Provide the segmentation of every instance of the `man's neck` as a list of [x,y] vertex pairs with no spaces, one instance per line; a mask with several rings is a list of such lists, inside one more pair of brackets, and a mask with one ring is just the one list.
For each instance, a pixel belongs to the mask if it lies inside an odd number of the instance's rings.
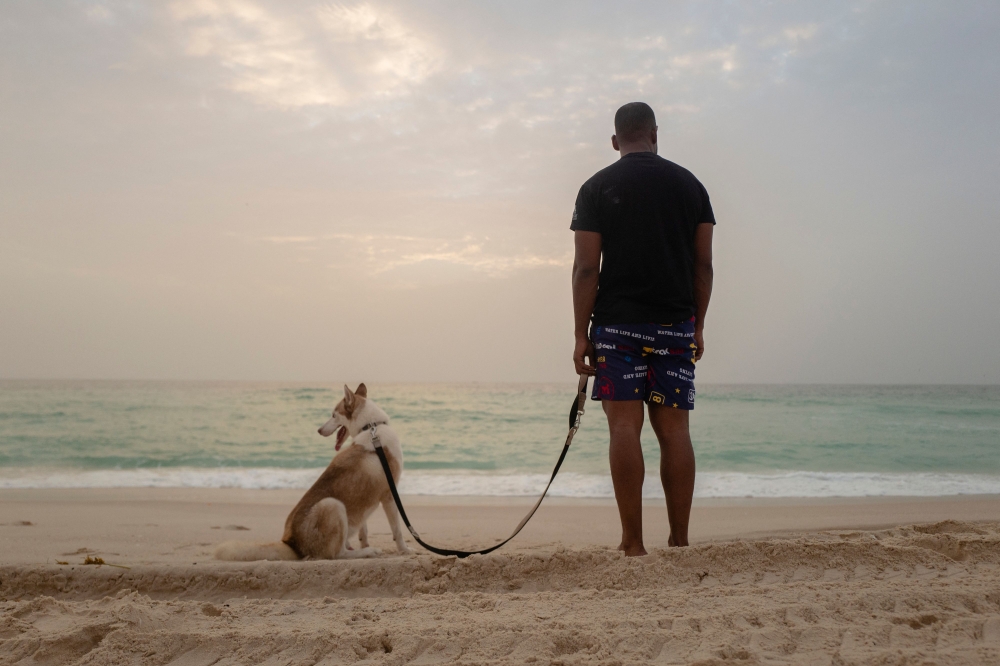
[[646,143],[636,143],[638,144],[624,145],[620,146],[619,150],[621,158],[629,154],[638,153],[651,153],[655,155],[657,151],[655,145]]

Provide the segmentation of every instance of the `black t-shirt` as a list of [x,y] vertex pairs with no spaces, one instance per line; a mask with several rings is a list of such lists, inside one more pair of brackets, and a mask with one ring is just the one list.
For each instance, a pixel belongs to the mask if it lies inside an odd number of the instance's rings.
[[695,313],[693,282],[695,229],[699,223],[716,224],[707,191],[690,171],[649,152],[629,153],[591,178],[580,188],[570,229],[597,232],[602,235],[602,259],[597,297],[592,318],[594,325],[640,323],[673,323],[688,319]]

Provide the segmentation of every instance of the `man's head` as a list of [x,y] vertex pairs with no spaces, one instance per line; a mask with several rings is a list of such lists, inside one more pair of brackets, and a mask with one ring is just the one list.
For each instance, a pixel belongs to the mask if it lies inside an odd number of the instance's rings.
[[650,106],[642,102],[634,102],[623,105],[616,113],[614,121],[615,127],[615,134],[612,138],[612,144],[615,150],[621,151],[622,156],[632,152],[657,152],[657,128],[654,112]]

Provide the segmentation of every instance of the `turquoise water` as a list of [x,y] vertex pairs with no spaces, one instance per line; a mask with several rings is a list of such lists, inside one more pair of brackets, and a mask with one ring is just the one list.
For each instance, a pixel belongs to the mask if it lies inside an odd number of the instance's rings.
[[[303,484],[314,470],[329,463],[334,443],[315,433],[342,394],[342,385],[258,383],[92,382],[0,381],[0,485],[59,485],[52,479],[90,479],[88,485],[143,485],[143,477],[152,485],[241,485],[253,488]],[[734,494],[761,494],[738,483],[761,478],[798,478],[795,487],[814,485],[816,477],[836,481],[827,494],[858,494],[857,484],[907,481],[907,487],[947,477],[952,492],[986,492],[1000,475],[1000,386],[747,386],[701,385],[691,425],[700,473],[706,480],[728,479]],[[403,440],[407,467],[417,479],[443,475],[458,493],[527,482],[549,471],[562,446],[573,385],[413,384],[370,384],[369,395],[385,409]],[[563,469],[592,495],[608,473],[606,422],[598,404],[589,401],[584,423]],[[642,439],[648,467],[655,470],[658,447],[647,424]]]

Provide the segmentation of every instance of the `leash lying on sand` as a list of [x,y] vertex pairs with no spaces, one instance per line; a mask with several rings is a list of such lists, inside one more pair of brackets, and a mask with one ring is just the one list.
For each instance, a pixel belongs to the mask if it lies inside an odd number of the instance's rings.
[[428,544],[422,540],[409,521],[399,495],[386,457],[377,433],[377,425],[371,424],[371,440],[380,461],[397,508],[404,523],[415,541],[427,550],[440,555],[462,558],[476,554],[487,554],[502,547],[514,538],[528,522],[540,506],[559,470],[566,456],[574,436],[579,428],[585,407],[588,375],[581,375],[579,382],[577,394],[569,415],[569,430],[564,446],[545,489],[535,504],[508,538],[497,544],[481,550],[468,551],[440,548]]

